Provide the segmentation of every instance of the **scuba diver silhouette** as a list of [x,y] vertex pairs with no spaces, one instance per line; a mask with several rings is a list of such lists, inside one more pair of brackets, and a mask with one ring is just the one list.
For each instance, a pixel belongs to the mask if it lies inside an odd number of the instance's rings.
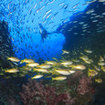
[[51,33],[48,33],[44,27],[43,27],[41,23],[39,23],[39,25],[40,31],[39,31],[41,35],[42,40],[44,43],[44,40],[49,36],[47,35]]
[[56,33],[56,34],[60,32],[56,30],[52,32],[47,32],[47,30],[43,27],[41,23],[39,23],[39,28],[40,28],[39,32],[41,35],[42,42],[44,42],[44,41],[48,36],[49,35]]

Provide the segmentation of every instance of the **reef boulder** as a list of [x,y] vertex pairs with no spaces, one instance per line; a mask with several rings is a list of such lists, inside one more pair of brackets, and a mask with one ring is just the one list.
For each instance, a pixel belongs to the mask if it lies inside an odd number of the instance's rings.
[[7,23],[4,21],[1,22],[0,20],[0,67],[5,68],[10,66],[10,65],[6,58],[8,57],[6,56],[12,56],[13,52],[12,51],[12,47],[11,40],[9,34],[8,27],[8,23]]

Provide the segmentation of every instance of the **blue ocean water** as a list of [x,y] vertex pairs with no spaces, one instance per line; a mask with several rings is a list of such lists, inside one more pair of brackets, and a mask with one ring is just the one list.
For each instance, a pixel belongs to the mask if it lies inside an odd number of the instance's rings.
[[[21,59],[27,58],[31,58],[37,61],[39,59],[47,60],[51,60],[52,58],[53,57],[60,58],[60,56],[62,52],[63,46],[65,42],[65,38],[63,34],[59,33],[56,32],[56,29],[61,26],[59,25],[65,24],[65,23],[70,21],[70,17],[75,13],[82,11],[88,6],[86,5],[84,5],[86,1],[87,0],[13,0],[1,0],[0,3],[1,4],[0,9],[0,15],[1,13],[0,20],[8,21],[10,36],[12,40],[13,49],[15,56]],[[49,33],[47,38],[43,42],[41,38],[40,29],[39,24],[41,24],[44,28]]]

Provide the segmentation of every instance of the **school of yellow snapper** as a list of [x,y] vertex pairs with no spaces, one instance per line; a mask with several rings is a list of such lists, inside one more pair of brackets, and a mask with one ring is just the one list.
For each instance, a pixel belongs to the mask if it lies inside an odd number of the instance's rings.
[[[7,69],[3,70],[2,71],[6,73],[13,74],[20,73],[20,76],[24,76],[28,73],[31,72],[31,73],[36,75],[33,76],[32,74],[31,77],[33,79],[39,79],[43,77],[46,78],[50,77],[53,80],[57,80],[61,81],[62,80],[66,80],[68,76],[76,72],[77,71],[81,71],[86,72],[89,77],[93,77],[94,78],[95,76],[95,82],[100,83],[102,82],[102,79],[99,77],[97,76],[101,73],[99,72],[104,73],[105,71],[105,55],[104,57],[102,56],[99,57],[98,62],[94,63],[95,61],[90,58],[89,59],[89,55],[93,53],[91,50],[86,50],[88,49],[84,50],[84,53],[80,53],[80,57],[78,59],[76,58],[77,59],[66,60],[66,57],[70,57],[66,55],[69,55],[70,53],[70,52],[63,50],[62,51],[62,57],[60,61],[59,62],[56,58],[52,58],[55,60],[51,61],[46,61],[42,64],[37,63],[33,60],[31,59],[27,59],[19,60],[18,58],[14,57],[10,57],[6,58],[10,61],[11,61],[15,63],[18,63],[18,65],[21,64],[25,63],[25,65],[21,67],[17,66],[16,67],[16,68]],[[67,56],[65,57],[64,57],[65,55]]]

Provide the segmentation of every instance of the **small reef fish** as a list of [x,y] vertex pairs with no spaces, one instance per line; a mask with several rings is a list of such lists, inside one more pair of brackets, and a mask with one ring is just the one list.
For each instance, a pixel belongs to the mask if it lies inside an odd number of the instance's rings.
[[33,69],[27,66],[25,66],[21,68],[22,70],[31,71]]
[[90,9],[92,10],[88,10],[86,13],[86,14],[90,14],[94,12],[94,9]]
[[80,60],[74,59],[71,60],[74,62],[80,62]]
[[102,70],[98,67],[96,66],[95,66],[93,67],[98,71]]
[[79,58],[82,59],[84,61],[90,59],[86,56],[83,56]]
[[59,81],[65,80],[68,78],[64,76],[59,76],[57,77],[52,77],[52,80],[61,80]]
[[70,65],[74,62],[70,61],[64,61],[60,63],[61,65],[66,66]]
[[89,77],[93,77],[97,75],[99,73],[97,71],[89,69],[88,71],[88,75]]
[[45,69],[51,68],[52,66],[51,65],[44,64],[37,66],[37,67]]
[[90,64],[94,61],[92,59],[88,59],[90,60],[85,61],[85,63]]
[[52,59],[56,61],[58,61],[58,59],[54,57]]
[[38,79],[43,77],[43,75],[36,75],[31,78],[33,79]]
[[94,82],[98,83],[102,83],[102,79],[100,78],[98,78],[94,80],[96,81]]
[[57,63],[54,61],[46,61],[45,64],[54,65]]
[[104,73],[105,71],[105,66],[101,66],[101,69]]
[[101,55],[99,61],[102,62],[104,61],[104,59]]
[[60,74],[65,75],[70,75],[72,73],[66,70],[61,70],[63,69],[59,70],[60,69],[56,70],[53,70]]
[[85,63],[90,64],[94,61],[93,60],[88,58],[87,56],[83,56],[79,58],[82,59]]
[[85,70],[87,68],[83,65],[72,65],[72,67],[71,65],[72,69],[83,70]]
[[13,62],[19,62],[20,60],[18,58],[14,57],[8,57],[7,59]]
[[5,70],[6,73],[15,73],[19,72],[19,70],[15,68],[13,68],[11,69]]
[[104,66],[105,64],[105,62],[99,62],[98,65],[100,66]]
[[90,50],[85,50],[85,52],[91,54],[93,52]]
[[61,50],[63,51],[62,54],[62,55],[65,54],[67,54],[71,53],[65,50]]
[[27,64],[26,65],[26,66],[31,67],[35,67],[39,65],[38,63],[29,63]]
[[34,71],[45,73],[48,73],[48,70],[45,69],[33,68],[33,72]]
[[23,61],[22,59],[20,63],[34,63],[34,60],[30,59],[24,59]]
[[76,72],[77,71],[70,70],[68,71],[72,74]]

